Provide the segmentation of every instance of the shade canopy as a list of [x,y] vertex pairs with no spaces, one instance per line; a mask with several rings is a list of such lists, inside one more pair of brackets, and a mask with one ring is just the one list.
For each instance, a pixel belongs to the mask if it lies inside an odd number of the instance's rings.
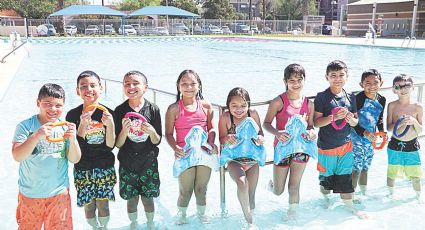
[[183,17],[199,17],[199,15],[195,14],[179,8],[171,6],[147,6],[135,11],[127,16],[130,16],[128,17],[137,16],[158,15],[178,16]]
[[49,15],[48,17],[61,16],[82,15],[101,15],[118,16],[122,17],[127,16],[126,14],[121,12],[104,6],[96,5],[74,5],[67,7]]

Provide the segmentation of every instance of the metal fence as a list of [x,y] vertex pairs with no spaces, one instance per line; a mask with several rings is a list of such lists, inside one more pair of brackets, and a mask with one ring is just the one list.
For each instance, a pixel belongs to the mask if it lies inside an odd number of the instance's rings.
[[[121,34],[128,35],[131,33],[120,32],[119,28],[123,25],[132,25],[138,35],[161,35],[204,34],[253,34],[257,33],[268,34],[301,34],[322,35],[322,25],[312,24],[307,24],[301,20],[254,20],[250,26],[250,20],[230,20],[208,19],[160,19],[156,20],[152,19],[122,19],[118,18],[112,19],[67,19],[60,17],[48,19],[28,19],[27,24],[29,29],[28,36],[45,36],[39,30],[39,26],[49,24],[53,25],[54,32],[47,34],[50,36],[71,36],[100,35],[117,36]],[[10,34],[10,30],[16,31],[24,36],[22,32],[25,24],[24,19],[3,19],[0,23],[0,35],[6,35]],[[66,26],[76,26],[76,33],[67,33]],[[99,29],[94,33],[87,33],[88,26],[94,26]],[[148,32],[158,28],[164,29],[169,33]],[[106,31],[102,29],[111,26],[112,30]],[[215,25],[216,30],[211,29]]]

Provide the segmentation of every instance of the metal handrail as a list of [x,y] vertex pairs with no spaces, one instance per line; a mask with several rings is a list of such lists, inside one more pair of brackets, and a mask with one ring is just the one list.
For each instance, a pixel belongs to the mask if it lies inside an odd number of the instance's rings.
[[416,44],[416,37],[412,36],[414,37],[411,37],[411,41],[414,41],[412,48],[415,48]]
[[406,36],[403,41],[401,45],[401,47],[404,47],[404,44],[407,39],[408,41],[406,48],[407,47],[408,47],[410,43],[411,38],[408,36]]
[[25,41],[20,44],[20,45],[16,47],[11,51],[4,56],[3,57],[0,62],[1,63],[5,63],[5,59],[10,55],[16,51],[18,49],[24,45],[29,41],[27,40],[25,40]]
[[[225,187],[225,174],[227,170],[224,166],[219,169],[220,175],[220,203],[221,213],[222,217],[227,216],[226,204]],[[414,83],[414,87],[418,87],[418,93],[417,98],[418,102],[422,104],[422,100],[425,82]],[[176,94],[161,90],[153,88],[148,88],[154,92],[154,99],[153,101],[156,105],[156,93],[161,93],[170,96],[176,97]],[[219,110],[219,118],[223,114],[226,109],[226,106],[219,105],[213,103],[212,106]],[[268,101],[256,102],[251,103],[251,106],[255,107],[256,106],[268,105],[272,100],[266,100]],[[122,84],[122,81],[113,80],[109,79],[103,79],[105,82],[105,92],[106,90],[106,82],[108,81]],[[392,90],[392,86],[387,87],[381,87],[380,91]],[[265,165],[270,165],[274,163],[273,161],[267,161]],[[316,96],[308,96],[309,99],[314,99]],[[418,137],[424,137],[425,135],[421,135]],[[353,92],[359,92],[358,90]]]

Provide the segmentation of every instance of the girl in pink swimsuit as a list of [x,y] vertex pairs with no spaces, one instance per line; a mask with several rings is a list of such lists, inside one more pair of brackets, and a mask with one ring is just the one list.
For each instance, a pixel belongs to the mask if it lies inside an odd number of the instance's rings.
[[[254,119],[258,125],[259,128],[258,139],[254,140],[257,144],[264,144],[264,137],[259,116],[256,110],[250,108],[250,98],[248,92],[242,88],[234,88],[229,93],[226,104],[229,111],[224,112],[219,121],[219,138],[221,144],[236,144],[238,141],[235,136],[236,132],[236,126],[246,118],[250,117]],[[255,207],[255,192],[257,185],[259,173],[259,166],[256,161],[250,158],[242,157],[229,162],[227,166],[228,171],[231,177],[237,183],[237,195],[243,211],[245,219],[249,224],[253,224],[253,220],[251,212]]]
[[[274,147],[279,141],[284,142],[290,138],[289,134],[284,131],[286,123],[290,117],[296,114],[305,115],[308,125],[309,133],[305,138],[310,140],[317,139],[313,129],[313,120],[314,104],[302,95],[302,90],[305,83],[305,70],[300,64],[291,64],[284,69],[284,82],[287,91],[273,99],[269,105],[268,110],[263,124],[263,128],[275,136]],[[309,159],[308,155],[304,153],[294,153],[284,158],[279,164],[273,166],[273,181],[270,181],[269,188],[275,195],[280,195],[283,193],[288,175],[289,174],[288,190],[289,194],[289,209],[287,215],[288,219],[296,219],[296,211],[299,201],[299,194],[300,182],[307,163]],[[276,127],[272,127],[272,122],[276,117]]]
[[[212,147],[211,154],[217,154],[218,150],[214,142],[216,136],[213,118],[213,109],[211,103],[202,98],[202,83],[197,73],[192,70],[184,70],[179,76],[177,80],[177,101],[169,106],[166,113],[165,128],[165,136],[168,143],[173,150],[176,158],[181,158],[187,154],[182,150],[185,144],[185,137],[193,126],[201,126],[208,134],[208,142]],[[177,224],[187,224],[186,211],[193,192],[195,193],[198,215],[202,223],[208,222],[208,218],[205,214],[206,202],[206,192],[211,173],[211,168],[204,166],[194,166],[181,173],[179,177],[179,195],[177,204],[179,209]],[[174,130],[176,135],[174,137]]]

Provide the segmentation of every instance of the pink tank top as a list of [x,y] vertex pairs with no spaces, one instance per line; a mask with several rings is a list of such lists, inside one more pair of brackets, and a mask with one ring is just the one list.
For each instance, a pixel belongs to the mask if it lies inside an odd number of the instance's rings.
[[185,138],[187,134],[193,126],[198,126],[202,127],[207,132],[207,115],[202,107],[201,101],[197,99],[197,106],[195,111],[188,111],[185,107],[183,100],[178,100],[179,111],[179,115],[175,121],[176,139],[177,145],[181,147],[185,146]]
[[[289,118],[296,114],[298,114],[302,115],[307,114],[307,120],[309,115],[308,106],[308,98],[304,97],[303,98],[303,102],[301,106],[302,107],[295,107],[291,105],[289,101],[286,93],[283,93],[279,96],[282,100],[283,104],[283,108],[276,115],[276,129],[279,130],[284,130],[287,122]],[[278,142],[277,138],[275,138],[274,143],[275,147]]]

